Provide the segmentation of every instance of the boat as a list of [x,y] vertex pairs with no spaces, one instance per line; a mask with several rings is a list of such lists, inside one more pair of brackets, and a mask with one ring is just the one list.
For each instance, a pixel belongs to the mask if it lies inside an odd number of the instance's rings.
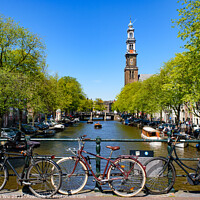
[[86,122],[89,124],[93,124],[93,121],[89,120]]
[[144,139],[158,140],[162,139],[160,133],[161,132],[151,127],[149,127],[145,126],[145,128],[144,126],[141,133],[141,137]]
[[181,142],[182,141],[187,140],[188,139],[188,135],[184,133],[174,133],[173,136],[175,137],[179,137],[180,141],[180,142],[177,142],[175,146],[177,147],[184,148],[188,146],[190,144],[186,142]]
[[102,128],[102,124],[100,124],[99,122],[95,124],[94,127],[94,128],[99,129],[97,128]]

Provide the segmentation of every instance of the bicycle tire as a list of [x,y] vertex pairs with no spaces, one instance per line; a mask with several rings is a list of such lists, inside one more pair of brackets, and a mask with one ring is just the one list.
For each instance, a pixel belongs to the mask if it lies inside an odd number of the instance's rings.
[[[144,187],[146,179],[146,175],[145,171],[143,167],[137,160],[130,158],[121,158],[114,161],[114,164],[120,166],[121,170],[119,170],[116,166],[112,165],[109,167],[107,175],[108,180],[111,179],[108,183],[113,192],[118,195],[124,197],[131,197],[137,195]],[[124,174],[120,171],[122,170],[127,172],[129,172],[128,178],[124,178]],[[119,179],[116,179],[112,180],[112,177],[116,178],[119,177]]]
[[61,185],[62,179],[62,175],[60,167],[52,160],[48,159],[40,159],[38,160],[28,168],[26,177],[30,184],[29,188],[32,193],[38,197],[43,198],[47,198],[51,197],[55,194],[56,194],[59,189]]
[[145,187],[148,193],[155,194],[161,194],[168,193],[172,188],[175,182],[176,174],[175,168],[173,164],[170,162],[169,164],[167,159],[163,157],[154,157],[156,158],[152,158],[145,163],[144,165],[146,168],[146,175],[147,179],[146,182]]
[[[81,161],[78,162],[76,167],[75,170],[74,169],[76,158],[69,157],[65,157],[67,158],[60,159],[57,163],[60,167],[62,171],[62,184],[59,190],[60,193],[69,195],[71,194],[75,194],[82,190],[85,185],[86,185],[88,178],[88,171],[86,165]],[[72,173],[74,174],[71,174],[73,170],[75,171]]]
[[0,190],[2,190],[6,184],[6,183],[8,179],[8,171],[6,166],[4,166],[1,162],[0,164]]

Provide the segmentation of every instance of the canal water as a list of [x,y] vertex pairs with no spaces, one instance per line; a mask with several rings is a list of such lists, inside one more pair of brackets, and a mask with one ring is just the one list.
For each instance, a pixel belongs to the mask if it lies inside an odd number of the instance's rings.
[[[99,136],[103,139],[141,139],[141,130],[137,128],[123,125],[119,122],[115,121],[99,121],[102,125],[102,129],[95,129],[93,124],[88,124],[85,122],[81,122],[77,123],[70,127],[66,127],[64,131],[58,132],[55,136],[55,138],[76,138],[82,135],[87,135],[87,139],[88,138],[94,139]],[[114,146],[120,146],[120,150],[115,151],[112,157],[116,157],[123,154],[129,154],[131,150],[149,150],[154,151],[154,156],[167,156],[167,144],[163,143],[157,143],[139,142],[135,143],[131,142],[101,142],[101,156],[108,157],[110,153],[110,149],[106,148],[107,145]],[[42,154],[54,154],[57,156],[70,156],[71,154],[65,150],[66,148],[73,147],[78,148],[78,142],[50,141],[42,141],[41,146],[34,151],[35,153]],[[200,158],[200,152],[197,151],[196,148],[190,146],[186,148],[176,148],[178,154],[180,158]],[[175,189],[178,190],[193,190],[191,191],[199,190],[200,188],[199,186],[192,186],[183,184],[183,182],[186,182],[186,178],[179,178],[179,176],[176,180]],[[85,142],[85,150],[90,151],[88,152],[96,153],[96,142]],[[92,180],[94,179],[90,177],[89,181],[86,187],[90,189],[94,188],[95,184]],[[191,162],[184,162],[192,167],[196,167],[197,163],[195,160]],[[179,167],[175,165],[177,174],[184,174]],[[101,161],[101,172],[104,169],[106,162]],[[92,166],[95,172],[95,160],[92,160]],[[8,187],[13,187],[14,183],[9,181]]]

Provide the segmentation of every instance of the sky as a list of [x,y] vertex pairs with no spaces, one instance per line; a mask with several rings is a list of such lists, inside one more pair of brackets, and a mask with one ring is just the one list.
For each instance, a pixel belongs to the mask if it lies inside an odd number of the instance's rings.
[[10,17],[20,24],[19,25],[40,36],[46,47],[47,62],[49,75],[57,73],[59,77],[68,76],[74,77],[81,85],[85,94],[91,99],[100,98],[104,100],[114,100],[124,86],[124,70],[126,63],[125,57],[126,49],[127,29],[131,18],[135,32],[137,59],[137,65],[139,69],[139,74],[154,74],[158,73],[163,64],[175,56],[175,53],[182,52],[183,43],[180,38],[177,38],[178,32],[178,28],[172,28],[172,19],[177,19],[179,5],[176,0],[0,0],[0,13],[6,17]]

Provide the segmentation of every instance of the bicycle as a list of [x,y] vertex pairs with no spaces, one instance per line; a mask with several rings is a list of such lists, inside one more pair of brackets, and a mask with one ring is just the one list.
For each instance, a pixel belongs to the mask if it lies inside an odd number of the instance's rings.
[[[171,150],[166,158],[164,157],[158,157],[152,158],[145,163],[143,164],[146,168],[146,174],[147,178],[146,182],[145,187],[148,193],[154,194],[158,194],[167,193],[171,190],[175,182],[176,176],[176,171],[173,162],[174,162],[185,172],[187,176],[187,180],[190,185],[199,185],[200,183],[200,161],[197,165],[196,169],[193,168],[188,166],[181,161],[178,156],[176,152],[176,144],[177,142],[181,142],[180,137],[178,135],[176,139],[172,137],[168,138],[168,146],[171,146]],[[189,169],[195,172],[194,173],[190,173],[186,170]],[[173,153],[173,151],[175,156],[174,158]],[[172,140],[175,139],[174,141]]]
[[[140,192],[143,188],[145,184],[146,178],[146,174],[144,168],[140,162],[134,157],[130,155],[123,155],[119,156],[116,160],[111,160],[112,152],[120,149],[120,146],[107,146],[111,151],[109,158],[107,158],[85,151],[84,148],[85,140],[89,140],[85,135],[78,138],[78,142],[79,146],[78,150],[69,148],[66,150],[71,152],[75,155],[71,157],[66,157],[61,159],[56,163],[61,167],[62,173],[62,179],[63,179],[61,187],[59,190],[60,193],[69,195],[79,193],[77,192],[81,191],[86,184],[88,179],[89,172],[100,185],[108,183],[113,192],[118,195],[124,197],[130,197],[134,196]],[[91,165],[90,161],[89,156],[86,157],[81,154],[84,153],[97,157],[101,159],[108,160],[104,170],[103,174],[97,177],[93,171]]]
[[[61,185],[62,175],[60,167],[52,160],[55,156],[43,156],[35,154],[33,156],[33,151],[34,145],[27,149],[17,153],[15,152],[7,152],[6,148],[11,142],[11,145],[15,144],[16,140],[6,137],[8,143],[1,145],[0,150],[0,190],[2,190],[8,181],[9,175],[7,166],[9,166],[17,177],[18,184],[23,185],[27,185],[32,193],[38,197],[43,198],[48,198],[56,194],[59,189]],[[23,158],[24,160],[23,168],[21,174],[16,171],[15,167],[11,164],[10,160],[14,158],[19,159]]]

